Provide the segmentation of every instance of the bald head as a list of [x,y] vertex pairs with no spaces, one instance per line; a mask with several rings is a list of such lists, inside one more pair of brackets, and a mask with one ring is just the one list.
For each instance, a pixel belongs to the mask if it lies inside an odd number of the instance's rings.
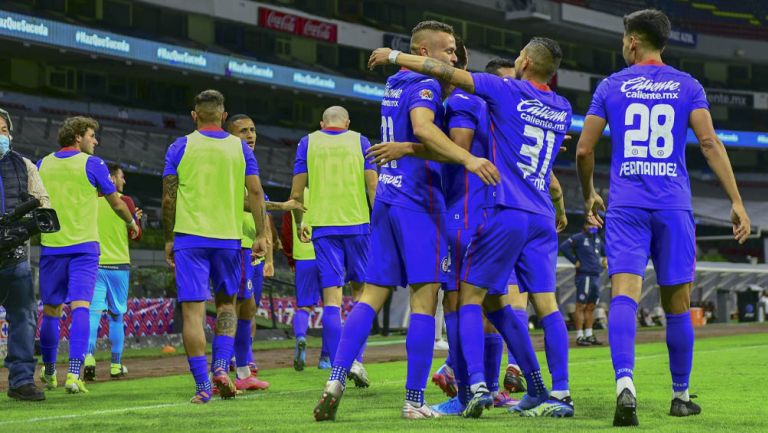
[[344,107],[338,106],[331,106],[323,112],[322,120],[320,124],[323,129],[331,127],[348,129],[350,122],[348,111]]

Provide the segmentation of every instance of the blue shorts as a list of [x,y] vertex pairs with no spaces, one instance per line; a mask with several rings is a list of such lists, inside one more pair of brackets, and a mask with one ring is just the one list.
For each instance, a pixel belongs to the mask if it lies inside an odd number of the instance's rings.
[[485,219],[473,236],[466,256],[464,260],[463,281],[499,293],[505,293],[513,272],[516,274],[520,291],[531,293],[555,292],[556,286],[555,280],[558,248],[554,219],[521,210],[500,207],[486,209]]
[[322,288],[337,287],[343,287],[348,280],[361,283],[365,281],[365,272],[368,260],[369,235],[333,235],[313,238],[313,243],[316,255],[317,266],[320,274],[320,283]]
[[376,201],[373,210],[371,220],[371,241],[368,265],[366,271],[366,282],[385,287],[427,283],[441,283],[447,280],[448,260],[443,214],[432,214]]
[[309,307],[317,305],[321,298],[321,288],[319,271],[318,270],[316,260],[296,260],[295,267],[296,307]]
[[90,309],[94,311],[102,311],[107,310],[114,315],[127,313],[127,303],[130,275],[129,266],[120,265],[116,266],[105,265],[98,268],[97,276],[93,298],[90,305]]
[[[455,291],[459,289],[462,272],[462,264],[472,236],[477,229],[448,229],[448,249],[449,263],[447,275],[448,281],[442,285],[444,291]],[[505,286],[503,292],[493,289],[489,289],[488,294],[493,295],[503,295],[507,293],[507,287]],[[514,284],[517,284],[516,279]]]
[[576,295],[576,302],[583,304],[596,304],[599,299],[600,281],[600,276],[598,275],[583,274],[577,273],[575,277]]
[[263,286],[263,274],[264,260],[257,265],[253,265],[251,259],[251,249],[243,248],[241,250],[242,257],[241,264],[241,276],[238,291],[237,299],[241,301],[247,299],[253,298],[258,302],[261,297]]
[[240,249],[197,248],[175,250],[177,290],[177,297],[179,302],[204,302],[211,298],[211,282],[215,294],[222,293],[226,296],[233,296],[237,294],[242,276],[242,259]]
[[92,302],[98,269],[99,255],[91,253],[76,253],[74,254],[48,255],[41,255],[39,274],[40,297],[43,304],[55,306],[61,305],[66,302],[81,301]]
[[644,276],[649,257],[653,262],[658,284],[664,286],[688,283],[694,281],[695,265],[695,224],[692,211],[682,210],[654,210],[626,207],[613,207],[608,210],[606,217],[606,252],[610,274],[627,273]]

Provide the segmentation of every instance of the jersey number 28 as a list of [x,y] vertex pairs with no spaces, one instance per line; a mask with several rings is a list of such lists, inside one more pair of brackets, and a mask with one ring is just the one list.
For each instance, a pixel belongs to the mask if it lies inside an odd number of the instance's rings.
[[[626,129],[624,136],[624,158],[647,158],[650,149],[650,156],[657,159],[666,159],[672,155],[674,147],[672,129],[674,124],[675,110],[670,104],[661,104],[655,105],[651,108],[639,103],[632,103],[627,108],[625,115],[625,126],[629,128],[635,125],[635,119],[640,118],[636,129]],[[644,143],[639,145],[634,143]]]

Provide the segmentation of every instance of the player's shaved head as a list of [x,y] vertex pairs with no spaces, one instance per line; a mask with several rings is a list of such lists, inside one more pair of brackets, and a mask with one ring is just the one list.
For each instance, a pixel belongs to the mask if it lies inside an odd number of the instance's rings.
[[350,120],[348,111],[344,107],[338,106],[331,106],[324,111],[322,116],[321,127],[324,129],[330,127],[342,128],[347,129],[349,126]]
[[209,89],[198,94],[194,99],[194,112],[193,116],[197,123],[209,123],[221,125],[226,116],[224,104],[225,98],[218,90]]
[[626,36],[632,35],[639,39],[642,44],[646,47],[655,50],[663,50],[668,40],[671,29],[671,24],[668,18],[663,12],[653,9],[640,10],[624,16],[623,20]]
[[550,80],[558,70],[562,57],[562,51],[558,43],[552,39],[540,37],[534,37],[523,49],[515,64],[517,78],[521,79],[526,71],[533,78],[541,82],[546,82]]
[[412,30],[411,41],[410,45],[411,49],[411,53],[418,55],[422,55],[420,51],[423,48],[431,49],[436,41],[434,37],[440,33],[444,33],[453,36],[454,32],[453,28],[448,24],[433,20],[419,22]]

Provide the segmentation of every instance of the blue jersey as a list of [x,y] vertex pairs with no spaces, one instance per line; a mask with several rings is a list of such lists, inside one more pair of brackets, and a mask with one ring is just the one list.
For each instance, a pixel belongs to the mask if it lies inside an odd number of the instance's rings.
[[612,152],[609,198],[609,206],[623,206],[653,209],[692,210],[690,185],[685,162],[685,151],[689,118],[692,111],[698,109],[709,109],[705,93],[700,83],[688,74],[662,64],[645,64],[632,66],[610,76],[601,82],[595,92],[588,114],[606,119],[611,130]]
[[518,209],[544,215],[554,220],[554,209],[548,192],[552,165],[571,122],[572,110],[569,102],[544,86],[536,87],[532,82],[499,77],[485,73],[473,73],[475,93],[486,101],[489,109],[491,124],[490,160],[496,165],[501,176],[501,183],[493,188],[488,188],[487,205]]
[[[447,211],[446,221],[449,228],[460,229],[470,229],[476,227],[481,219],[486,187],[477,175],[469,172],[463,166],[454,164],[444,164],[444,186]],[[445,101],[445,112],[446,132],[453,128],[466,128],[474,131],[473,139],[469,151],[475,156],[487,158],[488,152],[488,145],[489,121],[486,103],[480,97],[467,93],[460,89],[456,89]]]
[[[442,103],[441,88],[437,80],[406,70],[402,70],[388,78],[381,110],[382,142],[419,142],[414,134],[410,118],[410,111],[421,106],[435,112],[434,123],[442,128],[444,109]],[[409,156],[385,164],[380,171],[376,199],[389,204],[427,212],[437,213],[444,212],[445,206],[442,189],[441,164]]]

